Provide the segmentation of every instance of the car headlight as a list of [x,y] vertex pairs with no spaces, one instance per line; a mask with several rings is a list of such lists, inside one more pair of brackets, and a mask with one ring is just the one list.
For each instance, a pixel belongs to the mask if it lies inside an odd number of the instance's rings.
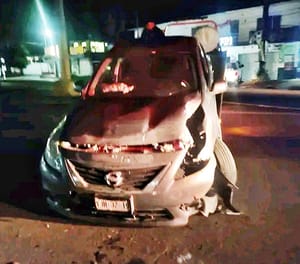
[[64,168],[63,160],[58,146],[60,134],[63,126],[66,120],[66,115],[53,130],[48,138],[45,149],[44,154],[44,156],[46,163],[54,169],[60,171]]

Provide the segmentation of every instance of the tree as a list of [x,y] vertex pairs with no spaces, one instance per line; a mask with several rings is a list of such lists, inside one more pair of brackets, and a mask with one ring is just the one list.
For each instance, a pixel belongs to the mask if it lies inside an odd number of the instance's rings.
[[108,42],[113,43],[119,38],[121,31],[122,33],[125,29],[125,12],[122,6],[118,4],[116,4],[103,10],[100,17],[99,24],[101,29],[101,33],[104,40]]
[[29,52],[26,47],[22,44],[18,43],[7,47],[5,53],[6,60],[6,64],[10,67],[15,67],[20,69],[21,70],[21,74],[23,75],[23,71],[25,67],[29,64],[29,62],[26,58],[30,55]]

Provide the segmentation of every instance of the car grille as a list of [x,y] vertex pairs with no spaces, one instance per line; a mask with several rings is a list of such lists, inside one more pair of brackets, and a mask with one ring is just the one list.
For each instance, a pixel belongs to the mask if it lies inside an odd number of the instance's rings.
[[[141,190],[147,186],[159,173],[163,169],[163,165],[158,167],[155,167],[142,169],[120,170],[123,179],[122,183],[119,187],[120,189],[129,191],[136,190]],[[74,166],[76,170],[79,174],[87,183],[96,185],[109,186],[105,179],[105,175],[113,171],[106,170],[102,170],[97,168],[87,166],[77,162],[71,161]]]

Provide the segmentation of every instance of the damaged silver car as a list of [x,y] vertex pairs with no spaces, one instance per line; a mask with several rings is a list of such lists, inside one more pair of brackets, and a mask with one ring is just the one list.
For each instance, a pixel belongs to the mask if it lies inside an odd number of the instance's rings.
[[187,224],[190,216],[200,213],[205,216],[221,211],[239,213],[231,204],[232,194],[237,182],[237,172],[234,158],[222,138],[220,117],[222,100],[222,94],[226,88],[225,82],[214,79],[213,64],[209,54],[211,50],[205,50],[196,38],[179,36],[166,37],[154,26],[145,30],[140,39],[119,41],[107,54],[90,80],[81,93],[81,98],[71,113],[63,118],[49,136],[40,164],[43,187],[49,207],[62,215],[72,218],[100,224],[136,226],[182,226]]

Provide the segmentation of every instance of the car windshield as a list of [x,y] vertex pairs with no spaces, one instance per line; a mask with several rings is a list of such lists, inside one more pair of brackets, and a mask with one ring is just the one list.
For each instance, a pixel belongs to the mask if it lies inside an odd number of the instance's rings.
[[97,95],[106,96],[113,96],[121,94],[125,96],[167,96],[184,91],[197,89],[197,79],[195,62],[190,53],[172,52],[168,51],[164,52],[138,47],[139,48],[128,49],[125,53],[108,57],[102,62],[89,87],[88,96],[93,96]]

